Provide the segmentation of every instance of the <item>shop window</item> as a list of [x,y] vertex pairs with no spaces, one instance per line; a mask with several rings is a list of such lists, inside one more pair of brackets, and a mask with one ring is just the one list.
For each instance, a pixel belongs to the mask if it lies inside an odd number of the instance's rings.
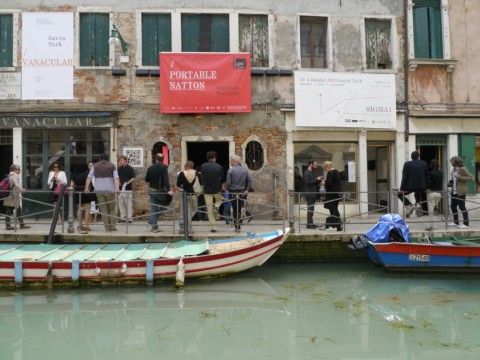
[[251,67],[269,67],[268,28],[268,15],[239,15],[239,52],[247,52],[251,54]]
[[160,14],[144,13],[142,16],[142,66],[159,66],[159,53],[163,51],[167,53],[171,51],[172,44],[171,40],[172,36],[171,23],[171,14]]
[[23,149],[26,161],[25,167],[26,171],[24,175],[28,189],[46,189],[46,184],[49,170],[51,169],[53,163],[59,163],[66,172],[69,181],[76,165],[80,163],[87,163],[91,160],[96,161],[103,152],[109,153],[110,149],[109,134],[109,129],[96,129],[86,130],[82,129],[74,130],[40,130],[24,130],[23,135]]
[[365,19],[365,39],[366,61],[366,69],[392,69],[391,23],[390,19],[385,20],[383,19]]
[[413,6],[414,40],[414,48],[415,58],[442,59],[443,57],[443,40],[441,9],[441,0],[415,0]]
[[14,44],[13,41],[13,14],[0,14],[0,67],[12,67],[13,65]]
[[229,52],[229,16],[224,14],[215,15],[209,14],[183,14],[181,18],[181,24],[182,52]]
[[80,66],[87,66],[92,67],[109,65],[109,32],[110,28],[109,21],[109,14],[105,13],[82,13],[80,16]]
[[318,165],[315,174],[317,176],[324,176],[322,164],[326,161],[332,161],[335,169],[340,172],[342,180],[342,189],[346,194],[346,198],[350,200],[357,199],[357,174],[351,172],[356,170],[357,147],[355,143],[296,143],[294,146],[294,176],[295,192],[303,192],[303,175],[308,166],[308,160],[312,159],[317,161]]
[[328,22],[326,17],[309,17],[301,16],[300,20],[301,66],[303,68],[326,68],[327,64],[327,26]]

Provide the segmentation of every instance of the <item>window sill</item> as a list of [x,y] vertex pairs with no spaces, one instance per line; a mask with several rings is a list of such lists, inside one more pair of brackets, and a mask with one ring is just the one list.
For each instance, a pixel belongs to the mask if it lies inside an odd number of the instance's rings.
[[446,67],[447,72],[452,72],[454,69],[458,60],[448,59],[410,59],[408,63],[409,69],[409,71],[415,71],[418,65],[419,66],[439,66]]

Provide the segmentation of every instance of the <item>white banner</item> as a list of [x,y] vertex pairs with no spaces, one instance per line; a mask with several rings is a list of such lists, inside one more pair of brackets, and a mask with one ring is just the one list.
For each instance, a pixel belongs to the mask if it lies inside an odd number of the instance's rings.
[[22,100],[73,99],[73,62],[74,34],[73,13],[22,13]]
[[374,128],[396,129],[396,97],[395,78],[393,74],[328,73],[322,72],[295,71],[295,126]]

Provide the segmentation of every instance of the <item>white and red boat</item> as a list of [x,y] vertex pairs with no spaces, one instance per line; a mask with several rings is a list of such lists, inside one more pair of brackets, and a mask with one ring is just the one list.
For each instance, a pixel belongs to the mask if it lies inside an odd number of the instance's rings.
[[43,286],[78,285],[112,283],[142,283],[151,284],[158,280],[177,279],[177,285],[183,285],[183,278],[221,276],[241,272],[261,265],[271,257],[285,241],[289,233],[289,229],[260,234],[248,234],[243,237],[227,239],[136,244],[0,244],[0,286]]

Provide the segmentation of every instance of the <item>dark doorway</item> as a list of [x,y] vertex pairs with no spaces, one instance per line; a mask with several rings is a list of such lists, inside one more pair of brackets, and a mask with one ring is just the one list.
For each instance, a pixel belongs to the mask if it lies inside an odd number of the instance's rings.
[[219,141],[217,142],[187,142],[187,160],[190,160],[194,162],[195,167],[201,166],[206,161],[206,155],[208,151],[215,151],[217,154],[217,163],[221,165],[224,169],[225,174],[229,167],[229,145],[228,141]]
[[[0,167],[2,174],[2,180],[5,175],[8,175],[11,164],[12,166],[13,158],[13,150],[12,145],[1,145],[0,148],[0,152],[2,155],[0,158]],[[22,166],[23,164],[19,163],[18,165]],[[24,170],[26,169],[21,169]]]
[[423,160],[429,164],[432,159],[436,159],[440,161],[442,164],[442,160],[439,146],[425,145],[419,147],[420,159]]

